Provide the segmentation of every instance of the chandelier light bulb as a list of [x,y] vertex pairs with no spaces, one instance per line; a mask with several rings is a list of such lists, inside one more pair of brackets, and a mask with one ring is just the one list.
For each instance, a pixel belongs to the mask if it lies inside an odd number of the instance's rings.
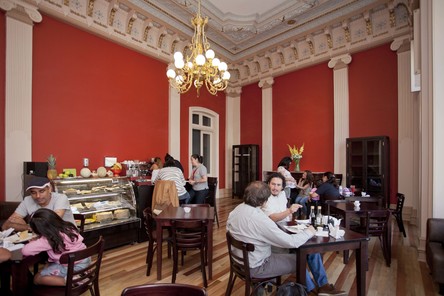
[[183,59],[179,60],[175,60],[175,63],[174,64],[176,68],[181,69],[184,67],[184,63]]
[[215,53],[212,49],[208,49],[210,50],[207,50],[205,54],[206,58],[210,60],[214,58],[215,57]]
[[214,58],[212,61],[212,66],[217,67],[219,66],[220,62],[221,61],[217,58]]
[[182,53],[178,51],[179,52],[175,52],[174,55],[174,60],[183,60],[183,55]]
[[221,62],[218,66],[219,70],[222,71],[226,71],[227,69],[227,64],[225,62]]
[[218,84],[221,83],[221,79],[218,77],[216,77],[213,82],[216,86]]
[[226,70],[223,74],[222,79],[225,80],[229,80],[231,76],[231,74],[227,71]]
[[188,68],[191,69],[192,69],[194,65],[193,64],[193,63],[189,61],[187,64]]
[[169,69],[166,74],[167,74],[167,77],[173,79],[175,78],[176,74],[174,70],[173,69]]
[[195,60],[197,65],[201,66],[205,64],[205,58],[202,54],[198,54],[200,55],[197,55]]
[[184,81],[182,75],[178,75],[175,79],[177,84],[181,85]]

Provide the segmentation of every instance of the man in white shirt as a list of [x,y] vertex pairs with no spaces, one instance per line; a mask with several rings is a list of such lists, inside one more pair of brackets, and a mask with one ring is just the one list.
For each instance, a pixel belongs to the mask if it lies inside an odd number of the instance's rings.
[[[291,220],[293,213],[297,211],[302,206],[298,204],[293,204],[287,209],[287,199],[284,191],[286,178],[280,173],[273,173],[268,178],[267,183],[270,189],[271,194],[267,201],[263,206],[262,209],[267,216],[273,221],[277,223],[285,223]],[[321,255],[318,253],[314,254],[307,255],[307,262],[309,267],[318,286],[317,295],[325,296],[328,295],[345,295],[344,291],[339,291],[334,288],[334,286],[328,283],[327,275],[323,264]],[[307,291],[314,291],[316,288],[307,270],[306,276],[307,278]]]

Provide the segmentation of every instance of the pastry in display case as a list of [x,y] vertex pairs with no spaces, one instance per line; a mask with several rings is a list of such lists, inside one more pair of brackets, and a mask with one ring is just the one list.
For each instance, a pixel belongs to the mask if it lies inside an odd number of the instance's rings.
[[114,246],[137,241],[137,234],[141,222],[136,213],[136,201],[132,184],[128,178],[124,177],[111,177],[109,178],[89,178],[59,179],[53,180],[54,190],[56,192],[66,194],[70,202],[71,209],[73,213],[80,213],[85,217],[84,236],[86,241],[90,236],[92,240],[101,235],[106,237],[107,234],[112,237],[106,242],[106,248],[111,247],[108,241]]

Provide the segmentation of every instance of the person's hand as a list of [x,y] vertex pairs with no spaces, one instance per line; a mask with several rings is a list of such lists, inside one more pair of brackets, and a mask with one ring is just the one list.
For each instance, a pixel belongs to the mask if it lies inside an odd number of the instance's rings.
[[194,185],[195,183],[195,181],[190,179],[189,182],[189,184]]
[[292,204],[289,209],[290,209],[290,212],[293,213],[297,211],[299,211],[297,210],[303,206],[299,204]]

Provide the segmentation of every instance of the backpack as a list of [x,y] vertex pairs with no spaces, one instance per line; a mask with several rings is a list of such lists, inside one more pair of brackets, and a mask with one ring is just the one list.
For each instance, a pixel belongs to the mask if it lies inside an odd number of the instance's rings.
[[278,287],[277,291],[276,296],[308,296],[305,286],[295,282],[287,282]]

